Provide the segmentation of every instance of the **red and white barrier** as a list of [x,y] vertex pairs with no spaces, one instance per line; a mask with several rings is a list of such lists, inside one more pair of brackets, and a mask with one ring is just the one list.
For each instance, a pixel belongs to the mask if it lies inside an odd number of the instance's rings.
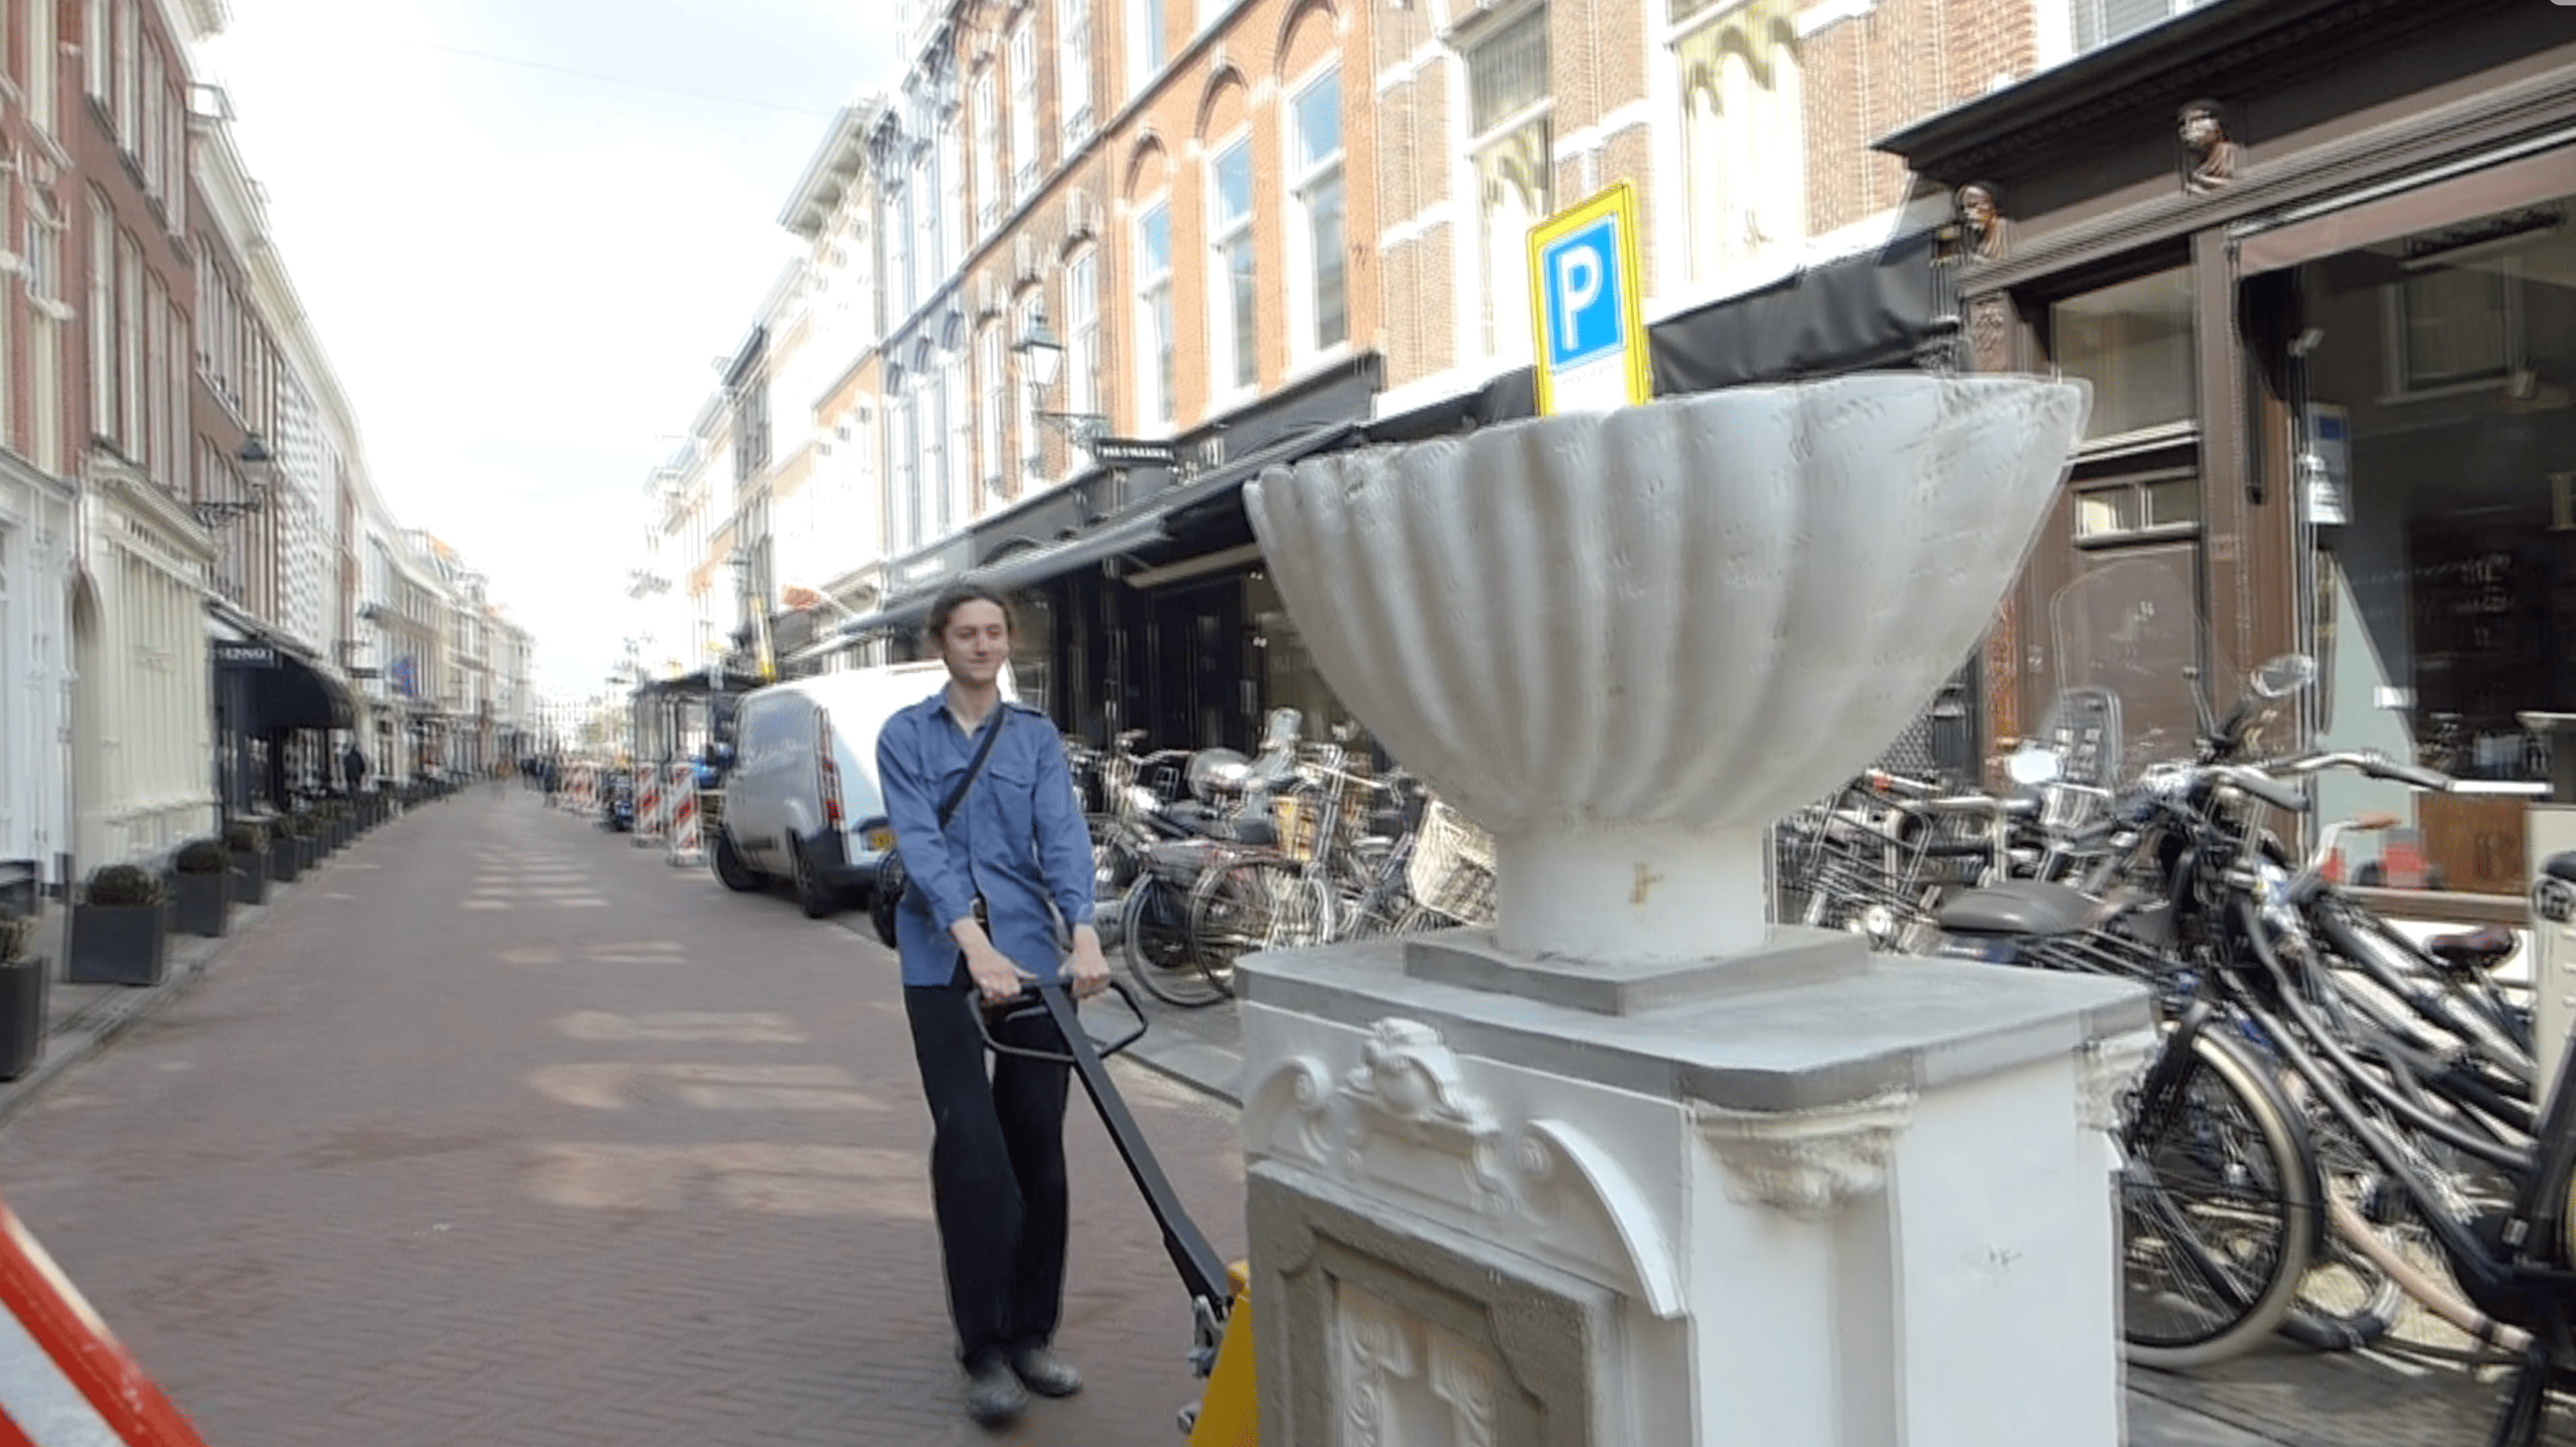
[[659,769],[651,765],[638,765],[634,771],[634,800],[633,843],[640,848],[660,841],[664,833],[664,800]]
[[668,862],[674,866],[696,866],[704,863],[695,779],[695,766],[688,762],[670,764],[666,796],[669,819],[668,836]]
[[0,1378],[0,1445],[32,1447],[206,1447],[192,1426],[110,1334],[106,1326],[13,1213],[0,1206]]

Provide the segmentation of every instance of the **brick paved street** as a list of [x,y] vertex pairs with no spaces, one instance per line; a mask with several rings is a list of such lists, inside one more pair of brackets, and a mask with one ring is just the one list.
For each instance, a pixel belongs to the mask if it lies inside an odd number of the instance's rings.
[[[986,1439],[961,1418],[922,1165],[926,1135],[890,954],[848,930],[812,925],[780,897],[740,897],[522,793],[477,792],[399,820],[348,851],[288,898],[200,984],[59,1080],[0,1133],[0,1190],[143,1362],[216,1444],[919,1444]],[[1174,1442],[1173,1411],[1190,1397],[1186,1312],[1148,1217],[1079,1093],[1070,1125],[1076,1220],[1063,1346],[1091,1375],[1081,1398],[1037,1404],[1006,1441]],[[1240,1254],[1240,1171],[1231,1111],[1153,1073],[1121,1067],[1128,1096],[1218,1249]]]

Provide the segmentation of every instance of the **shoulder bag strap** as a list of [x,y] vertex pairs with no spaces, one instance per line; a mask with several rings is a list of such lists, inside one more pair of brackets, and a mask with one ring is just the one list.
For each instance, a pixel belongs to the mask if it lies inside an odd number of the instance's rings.
[[943,832],[985,764],[1006,723],[1007,705],[996,705],[996,715],[991,721],[966,773],[953,788],[938,811],[938,824]]

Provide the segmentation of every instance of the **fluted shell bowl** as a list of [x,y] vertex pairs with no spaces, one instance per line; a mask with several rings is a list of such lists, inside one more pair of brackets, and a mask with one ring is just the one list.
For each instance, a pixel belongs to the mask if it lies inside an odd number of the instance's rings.
[[1962,661],[1992,617],[2056,491],[2090,405],[2086,383],[1886,374],[1732,391],[1498,426],[1463,437],[1335,455],[1267,471],[1247,491],[1247,506],[1274,581],[1325,678],[1395,757],[1497,837],[1502,945],[1544,955],[1676,959],[1741,947],[1761,935],[1763,828],[1870,764]]

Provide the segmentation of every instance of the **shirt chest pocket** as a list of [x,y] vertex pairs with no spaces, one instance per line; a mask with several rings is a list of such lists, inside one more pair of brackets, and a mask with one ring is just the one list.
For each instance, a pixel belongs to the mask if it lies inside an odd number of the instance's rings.
[[999,827],[999,839],[977,841],[981,847],[1016,853],[1032,848],[1035,835],[1035,794],[1038,772],[1034,758],[1007,756],[997,747],[978,788],[989,788],[988,817]]

